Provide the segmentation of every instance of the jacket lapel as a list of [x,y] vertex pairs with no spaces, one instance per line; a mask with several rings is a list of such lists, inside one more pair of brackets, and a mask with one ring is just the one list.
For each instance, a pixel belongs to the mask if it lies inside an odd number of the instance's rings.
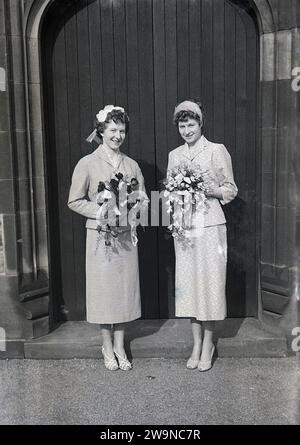
[[102,160],[109,164],[109,165],[113,167],[113,166],[105,151],[102,146],[101,144],[94,152],[94,154]]
[[193,153],[191,161],[194,161],[199,155],[201,153],[207,148],[208,144],[208,142],[206,138],[205,138],[203,134],[201,137],[196,151]]
[[122,153],[120,153],[120,155],[116,168],[117,172],[119,168],[125,157],[126,156]]
[[103,148],[101,144],[95,151],[94,154],[96,155],[102,160],[109,164],[114,170],[118,170],[118,167],[119,169],[121,163],[122,163],[125,156],[123,153],[120,153],[120,158],[119,158],[117,166],[115,167],[112,163],[107,154]]
[[181,156],[190,161],[190,157],[189,148],[187,143],[185,143],[182,147]]
[[197,149],[191,153],[187,143],[185,143],[182,147],[181,156],[183,156],[183,157],[191,162],[193,162],[198,155],[204,150],[206,149],[209,143],[207,139],[202,135],[198,143],[197,144]]

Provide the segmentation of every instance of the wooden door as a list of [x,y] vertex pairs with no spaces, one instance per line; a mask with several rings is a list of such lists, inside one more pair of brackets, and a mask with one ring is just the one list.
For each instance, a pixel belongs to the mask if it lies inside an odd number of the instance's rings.
[[[257,305],[256,261],[256,164],[257,68],[258,52],[256,27],[250,15],[235,2],[222,0],[79,0],[53,3],[46,16],[42,33],[42,50],[46,136],[48,212],[51,266],[52,300],[55,319],[81,320],[85,318],[85,238],[84,219],[70,211],[66,205],[73,168],[79,159],[95,149],[84,141],[93,128],[94,115],[106,104],[114,104],[126,107],[131,120],[130,131],[124,151],[139,162],[144,175],[148,192],[158,190],[161,179],[165,176],[168,152],[180,143],[176,130],[172,124],[172,114],[176,102],[189,97],[201,98],[206,111],[205,135],[208,139],[224,143],[231,154],[239,196],[227,207],[229,252],[227,290],[229,316],[255,316]],[[147,318],[165,318],[174,316],[174,255],[172,241],[162,228],[151,227],[140,233],[139,249],[143,316]]]

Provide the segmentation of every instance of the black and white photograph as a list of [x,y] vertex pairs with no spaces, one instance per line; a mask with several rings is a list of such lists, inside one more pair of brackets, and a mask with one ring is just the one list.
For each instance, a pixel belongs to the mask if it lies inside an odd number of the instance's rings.
[[130,441],[149,439],[205,440],[212,436],[208,426],[267,425],[300,425],[300,0],[0,0],[0,426],[94,426],[83,438],[93,431],[98,439]]

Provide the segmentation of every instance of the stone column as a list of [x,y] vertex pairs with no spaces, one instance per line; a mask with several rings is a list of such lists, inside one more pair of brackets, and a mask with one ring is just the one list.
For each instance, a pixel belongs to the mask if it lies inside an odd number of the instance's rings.
[[[18,105],[14,103],[14,96],[11,86],[13,72],[11,68],[11,56],[10,49],[14,43],[12,37],[7,34],[10,27],[10,21],[7,15],[8,2],[0,0],[0,85],[0,182],[0,298],[1,302],[0,321],[0,356],[23,356],[23,321],[24,317],[20,308],[18,298],[18,276],[17,243],[16,210],[15,204],[16,190],[16,179],[14,167],[14,158],[13,147],[16,135],[11,122],[11,117]],[[15,66],[15,73],[18,68]]]
[[[26,24],[23,0],[1,0],[0,18],[1,22],[1,43],[0,64],[6,77],[4,91],[0,91],[1,123],[1,150],[0,177],[1,181],[0,202],[1,225],[0,250],[2,257],[0,272],[8,284],[6,286],[5,297],[8,301],[2,314],[6,328],[14,337],[30,339],[49,332],[49,311],[47,233],[45,204],[44,169],[43,151],[40,77],[37,39],[25,38]],[[15,323],[18,327],[18,335],[12,330]],[[9,311],[8,307],[13,304],[15,312]]]
[[[299,95],[292,87],[292,76],[293,68],[299,65],[299,26],[300,22],[299,5],[295,0],[289,0],[285,2],[273,1],[269,3],[271,7],[270,11],[273,21],[265,20],[262,27],[261,42],[261,149],[262,154],[261,165],[262,188],[261,193],[261,261],[260,265],[261,289],[261,304],[259,317],[267,329],[290,336],[293,328],[297,323],[297,299],[295,294],[296,276],[298,272],[298,266],[295,262],[295,251],[297,216],[297,191],[299,196],[295,166],[295,157],[299,156],[297,152],[297,132],[299,121],[298,113]],[[261,16],[271,18],[266,12]],[[255,2],[261,6],[263,2]]]

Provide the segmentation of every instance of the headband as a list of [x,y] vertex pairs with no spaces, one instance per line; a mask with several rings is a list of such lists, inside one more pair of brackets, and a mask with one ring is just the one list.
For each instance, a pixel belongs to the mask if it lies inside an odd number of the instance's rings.
[[181,111],[190,111],[196,114],[200,117],[202,118],[203,116],[203,114],[198,104],[194,102],[188,100],[183,102],[182,102],[177,106],[175,108],[174,113],[174,117]]
[[[114,110],[119,110],[124,113],[126,113],[125,112],[124,108],[112,105],[107,105],[102,109],[100,110],[96,116],[96,118],[99,123],[103,123],[106,121],[108,114]],[[97,128],[95,128],[93,132],[89,135],[86,141],[90,143],[94,140],[98,143],[101,141],[97,135]]]

